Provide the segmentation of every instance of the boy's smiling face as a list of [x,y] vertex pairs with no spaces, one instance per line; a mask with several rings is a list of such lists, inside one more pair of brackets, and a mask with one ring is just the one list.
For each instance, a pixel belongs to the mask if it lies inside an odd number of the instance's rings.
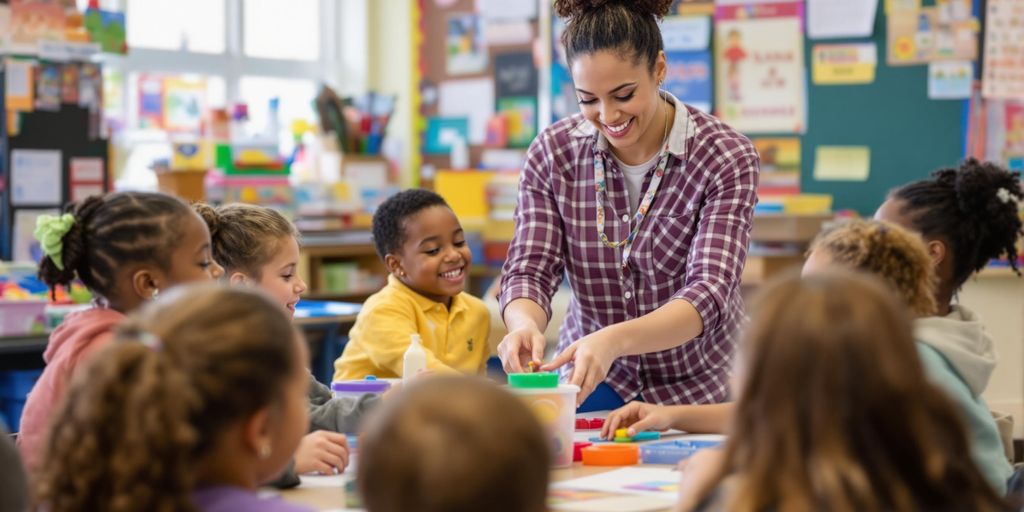
[[466,244],[464,233],[460,223],[450,208],[442,205],[436,205],[421,210],[403,220],[404,241],[398,254],[389,254],[386,260],[389,270],[405,284],[422,295],[437,302],[448,303],[449,299],[464,290],[467,272],[472,261],[471,252]]

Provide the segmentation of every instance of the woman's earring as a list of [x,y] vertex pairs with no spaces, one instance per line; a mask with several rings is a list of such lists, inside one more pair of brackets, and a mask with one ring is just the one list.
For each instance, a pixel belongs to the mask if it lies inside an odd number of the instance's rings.
[[258,456],[259,454],[260,459],[265,459],[269,458],[272,452],[269,440],[260,446]]
[[155,300],[158,297],[159,293],[159,289],[154,289],[151,298]]

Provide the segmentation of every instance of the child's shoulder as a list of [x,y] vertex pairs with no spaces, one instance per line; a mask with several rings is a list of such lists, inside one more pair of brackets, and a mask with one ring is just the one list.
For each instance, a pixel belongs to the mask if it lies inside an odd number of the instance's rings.
[[278,498],[263,499],[254,493],[243,489],[226,486],[221,486],[196,490],[192,495],[192,500],[198,510],[202,512],[227,512],[241,510],[256,512],[309,512],[310,509],[286,502]]

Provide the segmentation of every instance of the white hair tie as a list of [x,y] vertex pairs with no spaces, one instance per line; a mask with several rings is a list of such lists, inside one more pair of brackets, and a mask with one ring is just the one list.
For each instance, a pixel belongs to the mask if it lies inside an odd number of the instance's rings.
[[998,189],[996,194],[1002,203],[1006,204],[1012,201],[1016,204],[1019,203],[1019,199],[1014,195],[1006,188],[1000,188]]

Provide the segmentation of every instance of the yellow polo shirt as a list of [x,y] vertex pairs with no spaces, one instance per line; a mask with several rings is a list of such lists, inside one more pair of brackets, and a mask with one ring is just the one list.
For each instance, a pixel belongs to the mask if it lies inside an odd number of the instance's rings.
[[393,276],[389,276],[387,285],[365,302],[350,333],[348,342],[341,357],[336,361],[334,380],[361,379],[370,374],[382,378],[402,378],[404,354],[410,343],[410,335],[418,332],[427,355],[427,369],[440,372],[484,373],[489,355],[488,341],[490,317],[488,310],[481,300],[465,292],[453,297],[450,309],[444,304],[429,299],[415,292]]

